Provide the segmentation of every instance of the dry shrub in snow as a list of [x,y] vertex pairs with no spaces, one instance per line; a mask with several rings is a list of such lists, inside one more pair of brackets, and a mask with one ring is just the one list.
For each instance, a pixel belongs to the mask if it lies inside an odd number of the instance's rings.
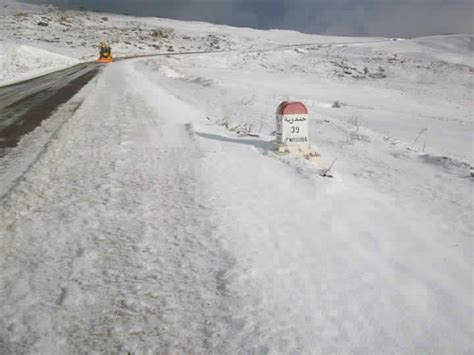
[[13,17],[18,18],[27,17],[30,15],[26,12],[19,12],[13,15],[15,16]]
[[[233,132],[239,135],[240,136],[244,136],[257,137],[260,136],[256,133],[254,133],[254,127],[252,123],[248,122],[235,125],[231,125],[230,121],[226,118],[225,118],[214,121],[216,125],[224,127],[227,131]],[[262,128],[261,124],[259,131],[260,132]],[[209,117],[208,120],[210,120]]]
[[423,145],[422,145],[421,149],[422,153],[425,149],[426,147],[426,134],[428,130],[428,128],[424,128],[419,131],[410,148],[412,150],[416,151],[416,147],[417,143],[420,139],[420,138],[424,137]]
[[72,20],[71,17],[70,17],[66,15],[62,15],[59,19],[59,22],[65,23],[69,23],[73,21]]
[[369,143],[371,142],[371,138],[365,134],[361,133],[360,130],[361,124],[356,116],[354,116],[347,122],[349,127],[347,134],[347,143],[351,144],[355,141],[360,141],[364,142]]
[[152,37],[159,38],[169,38],[169,34],[163,30],[161,29],[154,29],[156,30],[152,30],[151,35]]

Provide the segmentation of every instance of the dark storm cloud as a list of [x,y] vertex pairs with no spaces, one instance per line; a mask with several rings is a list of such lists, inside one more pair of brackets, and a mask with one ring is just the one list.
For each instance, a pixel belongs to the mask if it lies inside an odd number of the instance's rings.
[[33,2],[52,3],[71,8],[84,8],[101,11],[115,12],[143,16],[156,16],[187,20],[200,20],[218,23],[267,29],[272,28],[280,28],[293,29],[305,32],[340,35],[350,35],[391,36],[409,37],[436,34],[455,33],[473,33],[474,0],[48,0],[30,0]]

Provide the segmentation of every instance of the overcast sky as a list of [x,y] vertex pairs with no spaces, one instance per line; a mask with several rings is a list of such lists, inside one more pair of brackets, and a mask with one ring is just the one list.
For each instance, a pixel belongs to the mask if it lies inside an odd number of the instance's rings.
[[411,37],[436,34],[457,33],[473,33],[474,0],[30,0],[31,2],[54,3],[65,7],[76,8],[84,7],[88,9],[144,16],[156,16],[187,20],[198,20],[233,25],[267,29],[272,28],[293,29],[310,33],[361,36]]

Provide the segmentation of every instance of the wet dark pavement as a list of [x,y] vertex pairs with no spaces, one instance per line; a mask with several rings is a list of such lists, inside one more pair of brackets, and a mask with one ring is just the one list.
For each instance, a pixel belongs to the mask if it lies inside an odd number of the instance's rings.
[[85,85],[98,74],[102,66],[95,63],[83,63],[66,69],[36,78],[2,87],[0,87],[0,150],[7,148],[15,147],[23,136],[32,131],[44,120],[50,117],[53,112],[61,105],[69,100]]

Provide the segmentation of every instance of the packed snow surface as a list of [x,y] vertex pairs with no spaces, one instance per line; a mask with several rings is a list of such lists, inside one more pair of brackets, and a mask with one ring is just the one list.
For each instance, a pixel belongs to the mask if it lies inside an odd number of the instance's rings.
[[[442,36],[412,40],[346,39],[306,35],[283,31],[260,31],[197,23],[107,15],[103,28],[120,24],[127,33],[158,27],[195,46],[210,49],[209,34],[228,45],[229,53],[127,60],[111,64],[73,99],[74,111],[65,105],[0,160],[0,353],[58,354],[77,353],[178,353],[217,354],[438,353],[473,353],[472,184],[472,97],[473,91],[472,35]],[[310,136],[323,161],[318,165],[294,155],[281,156],[274,153],[275,108],[286,99],[303,101],[310,110]],[[83,12],[70,20],[80,21],[90,33],[101,27],[96,20],[104,15]],[[331,179],[320,176],[321,170],[337,159]],[[56,54],[70,51],[61,39],[50,47]],[[14,11],[0,21],[0,31],[7,31],[1,24],[15,20]],[[18,43],[29,42],[17,29]],[[50,19],[63,14],[48,8]],[[312,43],[308,45],[281,47],[297,43]],[[154,39],[144,37],[142,47]],[[78,47],[77,57],[87,55]],[[36,37],[30,42],[42,45]]]

